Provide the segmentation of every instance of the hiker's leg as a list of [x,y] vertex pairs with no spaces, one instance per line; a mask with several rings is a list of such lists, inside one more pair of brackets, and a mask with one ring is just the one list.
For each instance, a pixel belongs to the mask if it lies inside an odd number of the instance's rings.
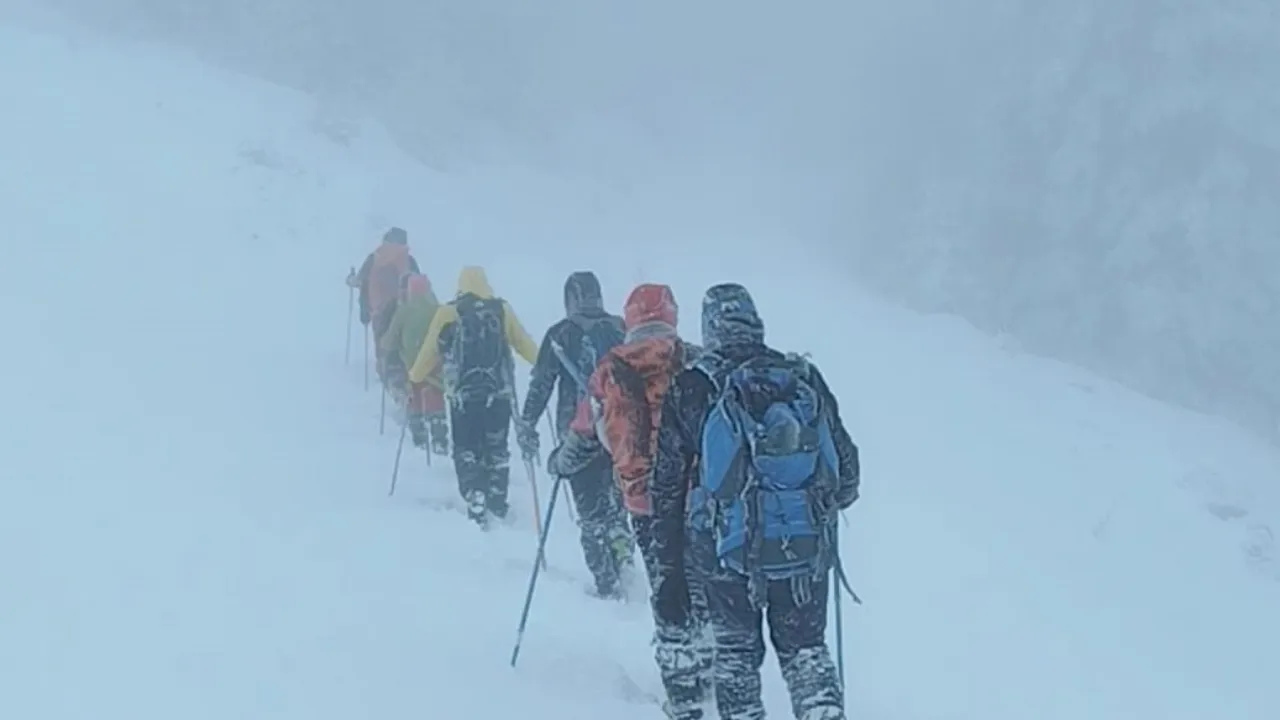
[[697,658],[692,643],[687,613],[677,608],[665,607],[663,600],[688,592],[683,573],[673,573],[661,567],[657,552],[661,540],[653,535],[651,518],[643,516],[632,516],[632,524],[650,584],[650,599],[655,625],[654,645],[656,661],[667,698],[667,711],[672,717],[691,720],[701,718],[703,713],[699,706],[703,698],[699,688]]
[[618,569],[610,545],[610,531],[615,523],[616,514],[608,492],[612,482],[612,464],[608,455],[602,452],[599,457],[580,472],[568,479],[574,504],[577,508],[580,528],[580,541],[587,566],[594,578],[597,592],[602,596],[612,596],[618,592]]
[[610,506],[609,515],[609,528],[607,535],[610,548],[616,562],[621,580],[625,583],[635,572],[635,557],[637,545],[630,521],[631,514],[626,508],[611,465],[605,469],[602,479],[602,485]]
[[449,451],[449,430],[443,392],[436,387],[428,383],[424,383],[421,400],[426,424],[429,429],[432,452],[438,455],[446,455]]
[[845,720],[842,689],[836,666],[826,645],[827,612],[831,572],[815,580],[806,579],[808,587],[800,590],[789,581],[777,581],[769,583],[767,616],[771,642],[778,658],[781,671],[788,688],[795,716],[803,720]]
[[703,691],[709,694],[713,688],[714,636],[710,621],[707,597],[707,581],[717,565],[714,542],[709,534],[689,530],[686,551],[686,577],[689,584],[691,630],[698,655],[699,675]]
[[450,451],[450,434],[446,414],[429,414],[426,419],[429,432],[432,452],[438,455],[447,455]]
[[426,388],[421,384],[412,384],[408,400],[406,413],[406,418],[413,441],[414,446],[421,449],[427,447],[428,437],[426,418],[423,406],[423,396]]
[[454,442],[452,454],[460,494],[468,506],[468,513],[473,520],[482,521],[485,504],[485,471],[481,463],[485,439],[484,417],[485,409],[484,404],[471,401],[460,401],[452,404],[450,415]]
[[486,489],[486,505],[489,512],[500,518],[507,516],[509,506],[508,497],[510,478],[510,457],[509,440],[512,417],[512,404],[509,398],[493,398],[484,412],[484,435],[482,457],[481,461],[487,478]]
[[389,353],[383,350],[382,338],[389,325],[395,307],[392,307],[390,312],[383,308],[375,312],[371,320],[372,340],[374,344],[376,368],[384,385],[389,385],[387,373],[387,362],[393,355],[398,357],[398,353]]
[[720,717],[738,720],[763,720],[765,713],[762,700],[761,669],[766,654],[762,630],[762,612],[751,605],[747,579],[743,576],[728,570],[718,568],[707,577],[706,588],[708,611],[715,642],[715,663],[714,672],[716,703]]

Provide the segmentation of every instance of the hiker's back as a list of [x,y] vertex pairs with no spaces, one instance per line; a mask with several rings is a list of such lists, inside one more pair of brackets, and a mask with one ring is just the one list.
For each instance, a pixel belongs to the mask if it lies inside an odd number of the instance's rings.
[[371,311],[375,314],[383,310],[391,301],[395,300],[399,291],[401,277],[410,271],[410,251],[406,245],[383,243],[374,252],[368,279],[368,300]]
[[605,313],[588,315],[581,314],[568,317],[563,331],[564,356],[560,359],[571,376],[569,384],[575,391],[575,401],[583,399],[586,391],[582,380],[590,377],[608,353],[623,342],[625,335],[621,318]]
[[707,514],[694,522],[696,526],[708,521],[716,542],[716,552],[722,566],[745,575],[775,580],[825,573],[831,560],[830,525],[834,518],[839,463],[822,394],[810,383],[811,369],[805,360],[768,351],[743,363],[725,366],[714,353],[704,357],[694,366],[709,377],[719,393],[704,426],[700,452],[699,485],[690,508]]
[[513,355],[505,333],[505,304],[502,299],[490,297],[484,298],[468,293],[452,301],[458,317],[449,330],[449,337],[445,338],[445,379],[452,395],[460,398],[509,393],[514,362]]
[[651,512],[648,491],[661,417],[662,402],[674,377],[684,367],[684,345],[678,338],[662,338],[646,339],[620,346],[609,352],[602,361],[601,369],[606,379],[602,388],[599,434],[609,449],[628,510],[634,513],[646,515]]

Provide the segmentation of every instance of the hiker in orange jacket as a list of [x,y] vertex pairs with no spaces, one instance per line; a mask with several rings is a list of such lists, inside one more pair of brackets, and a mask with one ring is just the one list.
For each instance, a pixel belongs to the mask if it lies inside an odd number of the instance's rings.
[[384,235],[378,248],[368,255],[358,271],[350,274],[346,281],[348,286],[359,289],[360,321],[372,331],[373,339],[378,346],[377,357],[381,368],[382,355],[380,339],[390,323],[398,295],[402,276],[420,271],[417,261],[410,253],[406,230],[393,226]]

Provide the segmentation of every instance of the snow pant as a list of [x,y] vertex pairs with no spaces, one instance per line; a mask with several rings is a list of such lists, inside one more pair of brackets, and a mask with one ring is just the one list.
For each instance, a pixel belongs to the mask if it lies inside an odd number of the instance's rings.
[[461,495],[468,504],[468,511],[473,520],[483,522],[486,511],[500,518],[508,513],[508,503],[510,451],[508,446],[513,404],[508,397],[479,394],[455,398],[451,404],[451,427],[453,438],[453,458]]
[[568,478],[573,501],[579,515],[580,540],[586,563],[594,579],[597,593],[603,597],[617,596],[621,589],[621,579],[626,569],[633,565],[632,557],[634,544],[613,475],[612,461],[607,453],[601,452],[596,459],[580,472]]
[[[698,570],[689,565],[689,553],[687,547],[685,572],[674,572],[660,563],[659,544],[667,541],[652,534],[652,517],[632,514],[631,521],[644,563],[651,590],[651,603],[655,626],[655,658],[667,698],[667,714],[676,720],[700,720],[703,716],[701,705],[706,698],[709,688],[711,656],[705,643],[700,642],[702,633],[690,599],[690,575]],[[664,600],[674,597],[681,600],[682,612],[664,606]]]
[[448,453],[449,443],[449,428],[443,393],[440,389],[428,383],[412,384],[407,409],[407,418],[414,445],[419,448],[430,448],[435,454],[444,455]]
[[[764,609],[752,607],[747,578],[731,570],[720,568],[717,562],[707,575],[706,588],[709,616],[715,643],[715,690],[717,710],[725,720],[764,720],[765,711],[762,700],[761,671],[766,652],[762,623],[767,618],[771,643],[778,658],[782,675],[789,691],[794,717],[800,720],[844,720],[843,692],[836,668],[825,640],[831,572],[809,581],[807,592],[798,592],[791,580],[767,581]],[[699,545],[711,542],[705,533],[700,533]]]
[[700,536],[690,531],[687,540],[685,557],[686,567],[686,580],[689,590],[691,621],[694,630],[697,635],[696,643],[703,654],[700,661],[709,675],[714,651],[714,640],[710,620],[707,591],[707,582],[717,563],[714,546],[709,540],[709,536]]

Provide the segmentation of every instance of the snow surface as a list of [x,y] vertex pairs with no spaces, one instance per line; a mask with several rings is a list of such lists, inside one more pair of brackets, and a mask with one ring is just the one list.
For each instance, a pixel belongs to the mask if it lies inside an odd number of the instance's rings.
[[[407,160],[372,122],[327,114],[306,96],[208,68],[172,52],[0,26],[0,214],[5,226],[0,304],[10,342],[0,383],[0,459],[6,499],[0,507],[0,717],[37,720],[183,718],[655,718],[659,711],[628,696],[657,690],[645,604],[619,605],[592,600],[571,524],[559,516],[518,671],[506,667],[534,549],[529,487],[516,476],[511,526],[481,535],[455,510],[452,473],[408,452],[397,496],[385,494],[397,437],[377,434],[378,394],[362,390],[359,335],[350,366],[342,358],[348,298],[341,279],[389,222],[408,227],[417,256],[446,295],[461,264],[480,263],[536,334],[559,316],[562,277],[582,267],[597,269],[615,306],[638,279],[670,282],[686,306],[684,326],[692,331],[699,293],[710,283],[735,278],[754,290],[774,344],[813,352],[841,397],[846,420],[864,449],[864,499],[851,513],[843,551],[865,606],[846,612],[851,716],[888,719],[1245,720],[1280,717],[1274,654],[1280,643],[1280,570],[1272,535],[1280,510],[1273,486],[1280,458],[1217,421],[1160,406],[1075,369],[1019,355],[952,319],[915,315],[863,297],[834,271],[776,257],[730,256],[702,227],[646,238],[663,219],[603,216],[580,199],[603,193],[530,168],[496,167],[444,175]],[[789,242],[747,217],[736,240],[776,248]],[[770,663],[765,691],[774,716],[787,716],[780,677]]]

